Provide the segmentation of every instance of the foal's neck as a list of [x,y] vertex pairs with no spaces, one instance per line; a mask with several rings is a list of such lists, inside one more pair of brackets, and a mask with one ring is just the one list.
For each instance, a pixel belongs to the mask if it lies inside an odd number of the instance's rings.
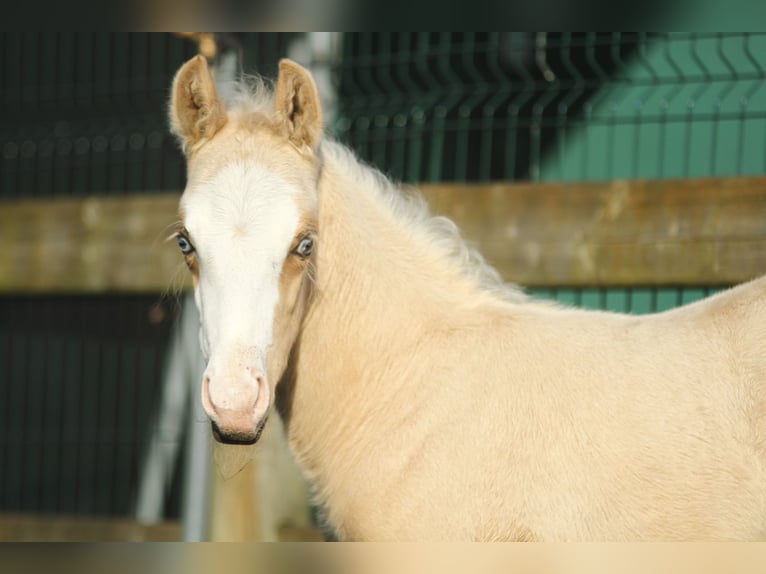
[[[359,165],[341,150],[329,148],[320,182],[319,234],[314,295],[289,371],[293,388],[290,412],[286,420],[289,440],[300,463],[320,491],[344,488],[331,482],[355,475],[350,466],[365,458],[364,452],[379,448],[375,440],[391,441],[388,416],[404,398],[414,406],[418,396],[426,396],[428,382],[414,382],[396,372],[405,358],[412,357],[437,329],[447,331],[474,314],[476,307],[493,300],[464,276],[443,248],[428,240],[434,239],[416,225],[417,217],[407,216],[407,206],[396,205],[399,200],[386,196],[397,191],[380,188],[386,184],[371,170]],[[389,469],[396,465],[388,454]]]
[[[318,263],[318,289],[321,293],[320,305],[327,304],[342,315],[334,321],[345,329],[354,324],[364,326],[364,332],[373,334],[376,329],[397,328],[400,321],[437,319],[441,324],[452,307],[487,299],[487,295],[472,281],[450,256],[444,243],[428,225],[418,201],[408,199],[379,173],[361,164],[344,148],[331,143],[326,145],[326,165],[320,185],[320,259]],[[407,335],[399,331],[399,338]]]

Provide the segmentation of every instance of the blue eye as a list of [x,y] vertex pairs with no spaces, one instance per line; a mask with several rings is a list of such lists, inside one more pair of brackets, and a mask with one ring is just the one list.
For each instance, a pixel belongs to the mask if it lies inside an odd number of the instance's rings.
[[300,241],[295,250],[296,254],[304,258],[309,256],[313,248],[313,240],[309,237],[305,237]]
[[186,237],[182,235],[178,235],[177,240],[179,247],[184,255],[188,255],[194,251],[194,248],[190,242]]

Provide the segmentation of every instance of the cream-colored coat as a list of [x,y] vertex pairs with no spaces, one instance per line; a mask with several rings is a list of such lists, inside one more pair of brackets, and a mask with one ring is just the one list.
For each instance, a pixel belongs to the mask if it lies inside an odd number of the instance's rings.
[[[267,369],[294,453],[329,521],[341,538],[355,540],[624,540],[765,539],[766,531],[766,277],[681,308],[643,317],[566,308],[529,299],[512,286],[501,286],[492,270],[463,244],[445,220],[428,218],[421,206],[337,144],[321,139],[321,112],[310,75],[293,63],[282,63],[273,112],[264,110],[262,97],[235,104],[210,123],[215,131],[198,138],[200,113],[184,131],[181,107],[186,93],[177,78],[172,118],[189,152],[190,172],[213,174],[229,161],[251,155],[301,184],[297,203],[316,227],[317,246],[306,269],[283,268]],[[178,76],[192,72],[196,87],[211,81],[202,61],[194,60]],[[184,210],[194,209],[194,177],[183,202]],[[190,263],[197,275],[206,270]]]

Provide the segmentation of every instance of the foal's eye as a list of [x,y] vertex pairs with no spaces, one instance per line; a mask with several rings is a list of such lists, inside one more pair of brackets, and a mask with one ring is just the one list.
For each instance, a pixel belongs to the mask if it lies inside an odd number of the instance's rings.
[[188,255],[194,251],[194,248],[191,243],[186,237],[182,235],[178,235],[177,240],[179,247],[184,255]]
[[309,256],[313,248],[313,240],[309,237],[305,237],[300,241],[295,250],[295,253],[299,256],[304,258]]

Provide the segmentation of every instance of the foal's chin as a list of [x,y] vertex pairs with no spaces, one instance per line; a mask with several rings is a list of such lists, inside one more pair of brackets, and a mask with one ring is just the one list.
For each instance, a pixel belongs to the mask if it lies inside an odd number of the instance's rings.
[[259,440],[268,418],[268,413],[255,425],[252,433],[240,431],[234,432],[224,432],[215,421],[211,420],[211,429],[213,437],[218,443],[229,445],[253,445]]

